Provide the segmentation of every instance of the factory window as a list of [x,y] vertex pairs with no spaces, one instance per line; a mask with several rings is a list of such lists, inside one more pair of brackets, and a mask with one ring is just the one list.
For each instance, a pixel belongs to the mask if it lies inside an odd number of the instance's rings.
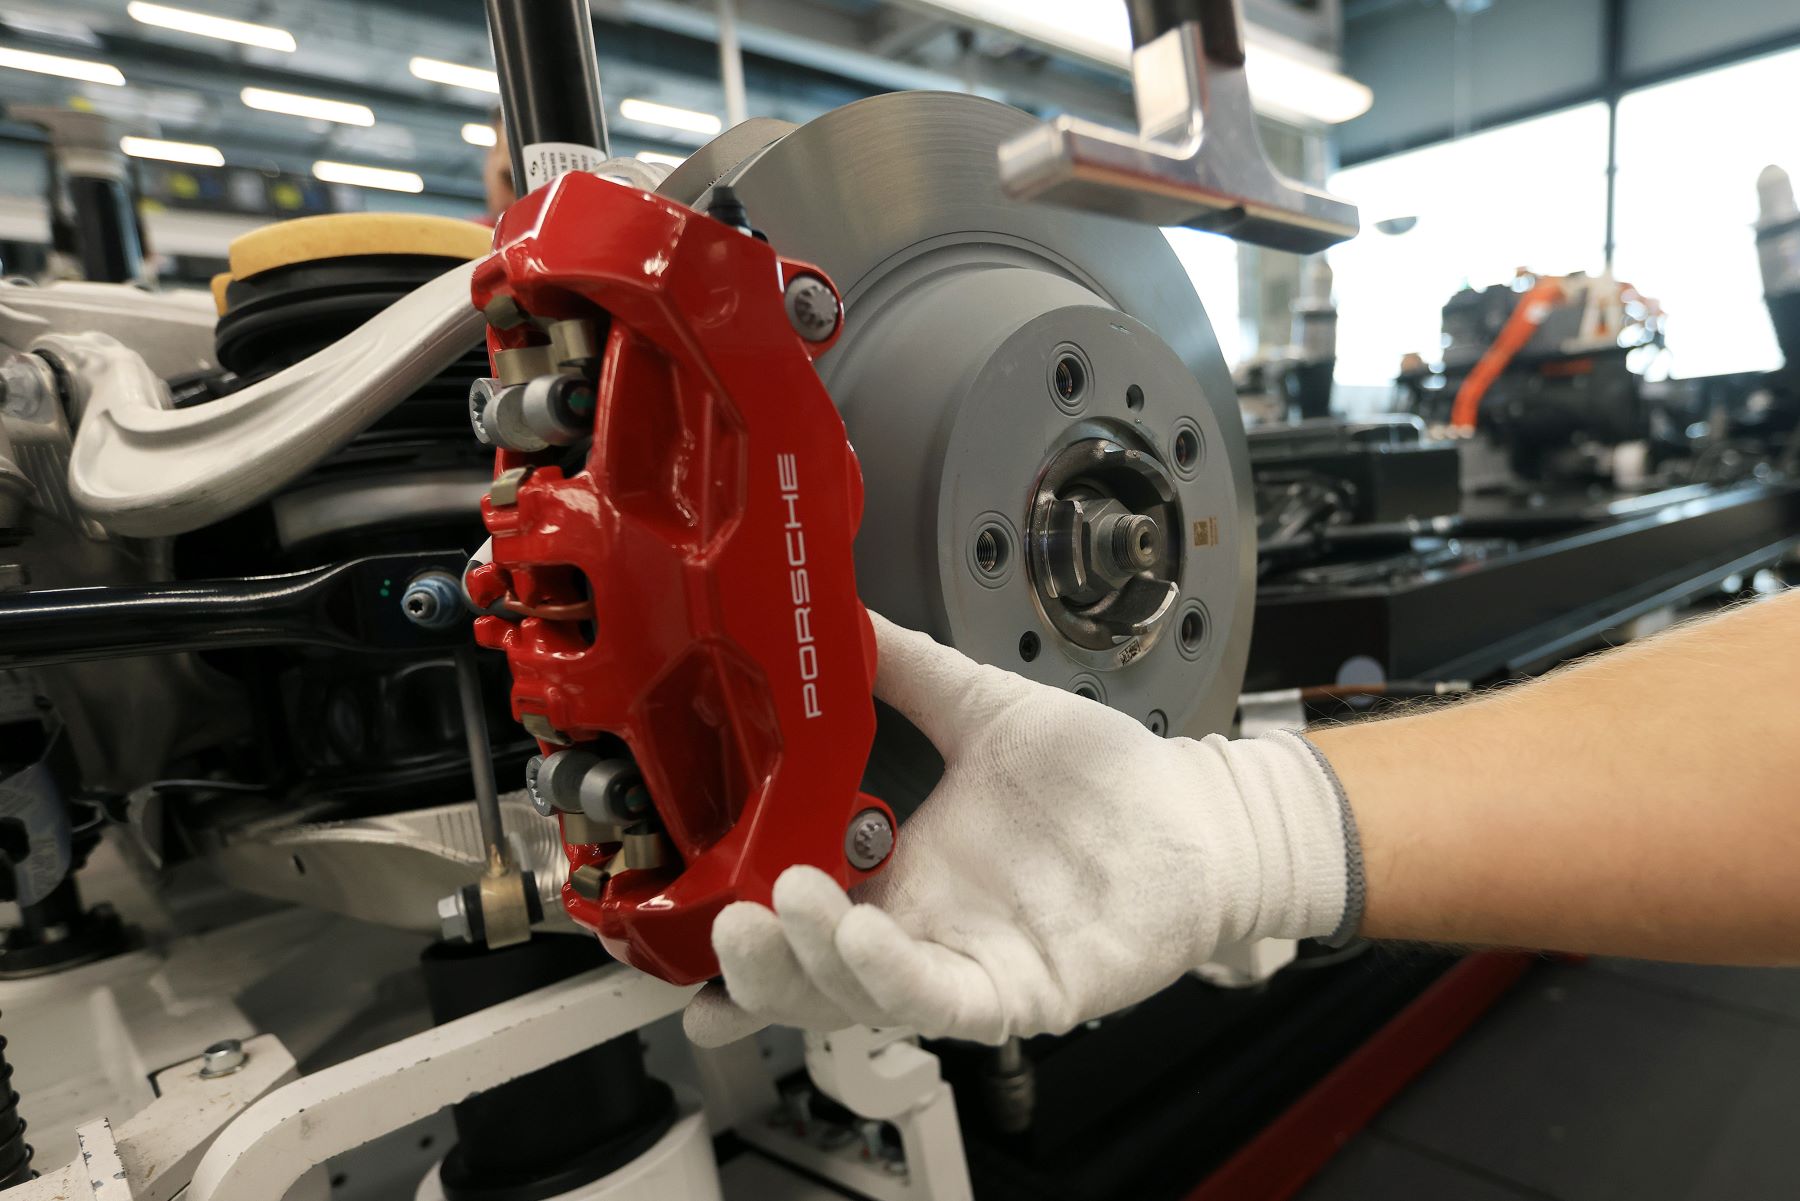
[[1330,189],[1360,205],[1363,233],[1330,252],[1339,312],[1337,382],[1352,389],[1391,384],[1403,355],[1413,351],[1433,361],[1441,346],[1441,309],[1464,283],[1479,287],[1512,279],[1517,268],[1557,274],[1600,268],[1603,257],[1607,126],[1606,107],[1598,102],[1341,170],[1331,177]]
[[1775,368],[1782,362],[1763,300],[1751,227],[1757,212],[1755,181],[1762,168],[1775,162],[1800,175],[1800,127],[1790,117],[1800,65],[1800,49],[1776,54],[1629,93],[1619,107],[1615,266],[1617,274],[1660,300],[1668,312],[1669,373],[1684,377]]
[[1245,343],[1240,322],[1237,244],[1223,236],[1179,228],[1163,231],[1193,284],[1211,324],[1227,366],[1234,366],[1242,356]]

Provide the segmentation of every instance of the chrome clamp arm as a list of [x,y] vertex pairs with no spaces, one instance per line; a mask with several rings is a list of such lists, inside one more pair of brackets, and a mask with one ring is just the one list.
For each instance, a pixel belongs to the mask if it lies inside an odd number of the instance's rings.
[[1135,135],[1064,115],[999,147],[1001,181],[1009,196],[1098,212],[1159,226],[1186,226],[1285,251],[1310,255],[1353,236],[1360,228],[1356,206],[1286,178],[1269,163],[1258,133],[1245,71],[1245,55],[1236,0],[1134,0],[1132,73],[1139,127]]

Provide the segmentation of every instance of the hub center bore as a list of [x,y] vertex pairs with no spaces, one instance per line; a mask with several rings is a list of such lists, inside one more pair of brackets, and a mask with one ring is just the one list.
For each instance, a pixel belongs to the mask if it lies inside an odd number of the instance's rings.
[[1128,434],[1108,430],[1059,449],[1040,475],[1029,521],[1030,573],[1038,604],[1047,620],[1074,645],[1103,656],[1096,666],[1120,667],[1150,648],[1176,603],[1181,562],[1179,499],[1166,469],[1149,450],[1132,444]]

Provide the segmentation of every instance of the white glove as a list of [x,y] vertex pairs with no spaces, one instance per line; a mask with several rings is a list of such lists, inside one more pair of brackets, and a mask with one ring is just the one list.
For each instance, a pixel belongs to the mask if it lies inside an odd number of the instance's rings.
[[772,1022],[828,1032],[855,1024],[905,1027],[926,1035],[999,1043],[1010,1036],[1060,1032],[1153,995],[1224,945],[1255,938],[1350,937],[1361,912],[1360,856],[1349,810],[1329,769],[1306,741],[1287,733],[1240,741],[1157,737],[1124,713],[992,667],[874,617],[880,656],[875,693],[914,723],[942,752],[947,769],[936,789],[901,831],[893,861],[851,901],[824,872],[791,867],[774,886],[774,910],[741,901],[720,912],[712,931],[726,986],[710,985],[690,1004],[685,1025],[694,1042],[716,1046]]

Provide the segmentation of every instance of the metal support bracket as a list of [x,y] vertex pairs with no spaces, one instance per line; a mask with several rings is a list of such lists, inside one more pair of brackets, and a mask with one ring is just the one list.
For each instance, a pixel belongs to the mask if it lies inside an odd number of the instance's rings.
[[1131,61],[1140,130],[1133,134],[1064,115],[999,147],[1001,183],[1010,196],[1088,210],[1164,227],[1181,226],[1223,234],[1237,240],[1301,254],[1317,253],[1356,234],[1360,225],[1356,206],[1286,178],[1269,163],[1258,132],[1248,85],[1235,4],[1211,4],[1207,22],[1188,20],[1137,46]]
[[917,1045],[915,1037],[902,1030],[855,1027],[825,1035],[808,1032],[805,1037],[807,1071],[820,1091],[860,1116],[866,1139],[879,1139],[878,1122],[892,1123],[900,1140],[901,1158],[888,1161],[871,1154],[872,1143],[839,1137],[819,1139],[794,1126],[780,1110],[764,1122],[744,1121],[736,1128],[739,1136],[765,1153],[827,1179],[873,1201],[970,1201],[974,1198],[951,1088],[942,1081],[937,1057]]
[[184,1201],[265,1201],[277,1197],[315,1165],[436,1112],[446,1103],[518,1078],[679,1010],[695,990],[672,986],[620,965],[599,969],[466,1016],[309,1075],[270,1094],[226,1128],[197,1168]]
[[[260,1097],[296,1076],[295,1060],[277,1038],[266,1034],[243,1042],[241,1065],[226,1074],[202,1075],[206,1057],[197,1057],[156,1074],[157,1099],[115,1127],[104,1117],[82,1126],[76,1131],[80,1155],[62,1168],[4,1193],[5,1201],[166,1201],[180,1194],[205,1151],[228,1124]],[[284,1196],[282,1191],[259,1194],[265,1199]]]

